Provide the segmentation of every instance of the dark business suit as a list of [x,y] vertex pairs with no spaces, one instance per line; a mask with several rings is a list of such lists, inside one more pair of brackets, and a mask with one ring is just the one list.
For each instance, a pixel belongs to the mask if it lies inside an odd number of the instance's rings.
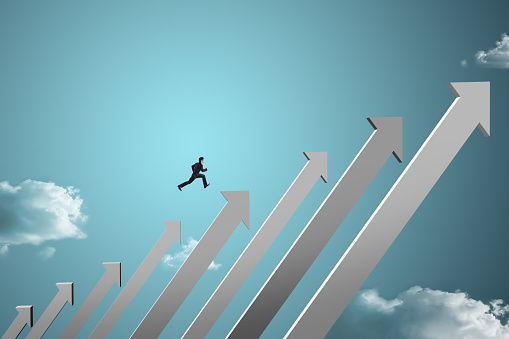
[[181,188],[191,183],[197,178],[202,178],[204,187],[205,188],[207,187],[207,183],[205,175],[200,173],[201,172],[206,172],[207,170],[208,169],[203,169],[203,167],[202,163],[198,162],[192,166],[193,170],[193,171],[192,175],[188,181],[184,182],[178,186]]

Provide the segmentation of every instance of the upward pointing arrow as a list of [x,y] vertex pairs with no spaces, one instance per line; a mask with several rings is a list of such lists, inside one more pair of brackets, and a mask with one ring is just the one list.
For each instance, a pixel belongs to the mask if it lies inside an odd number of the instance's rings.
[[82,305],[68,324],[63,332],[58,339],[66,339],[75,338],[103,299],[111,287],[116,283],[120,288],[121,284],[121,263],[119,262],[102,263],[106,270],[102,277],[88,296]]
[[293,339],[321,338],[325,336],[413,214],[474,130],[478,126],[486,137],[490,134],[490,91],[489,82],[473,82],[471,83],[449,83],[449,87],[457,97],[453,103],[380,204],[296,321],[285,337]]
[[99,338],[105,338],[146,281],[161,260],[164,255],[168,250],[174,241],[180,242],[180,221],[164,221],[166,229],[134,274],[103,317],[92,333],[90,337],[94,339]]
[[58,287],[59,291],[30,332],[26,338],[29,339],[40,339],[45,333],[54,320],[58,315],[67,302],[72,306],[74,302],[73,295],[73,282],[69,283],[57,283],[56,286]]
[[208,229],[157,300],[131,337],[140,339],[155,338],[159,336],[212,261],[241,221],[249,228],[249,191],[231,191],[229,192],[221,192],[228,201],[214,221]]
[[18,315],[12,323],[8,329],[2,337],[2,339],[16,339],[27,324],[31,328],[33,324],[33,306],[17,306],[16,309],[18,311]]
[[326,183],[327,175],[327,152],[305,152],[304,154],[309,161],[302,170],[266,220],[221,283],[184,335],[182,339],[193,339],[204,338],[208,332],[263,256],[307,195],[320,176]]
[[402,157],[402,119],[398,117],[374,118],[367,119],[376,130],[374,132],[307,225],[242,316],[228,336],[229,339],[236,338],[242,339],[249,338],[258,338],[263,332],[322,250],[379,171],[392,152],[399,162]]

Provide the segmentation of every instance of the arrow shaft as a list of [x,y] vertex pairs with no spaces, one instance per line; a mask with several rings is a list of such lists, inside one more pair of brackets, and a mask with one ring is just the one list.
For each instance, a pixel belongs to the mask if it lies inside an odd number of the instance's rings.
[[32,326],[32,317],[33,319],[32,310],[32,306],[19,306],[15,309],[17,309],[19,313],[2,337],[2,339],[16,339],[22,331],[26,325]]
[[193,339],[204,338],[229,303],[258,263],[312,188],[320,176],[319,172],[309,160],[302,170],[284,195],[241,255],[191,325],[184,335],[182,339]]
[[464,117],[451,114],[453,110],[461,110],[463,105],[457,105],[457,98],[451,107],[438,124],[391,189],[311,300],[287,334],[284,338],[321,338],[325,336],[408,221],[476,127],[475,116],[468,116]]
[[59,337],[59,339],[66,339],[75,338],[89,319],[92,314],[106,295],[114,282],[107,274],[104,274],[71,320],[66,327],[63,332]]
[[163,234],[157,242],[129,281],[91,334],[90,338],[97,339],[104,339],[134,298],[167,251],[175,240],[175,235],[167,228]]
[[380,134],[377,129],[370,137],[364,146],[292,246],[256,296],[228,336],[229,339],[238,338],[252,338],[260,336],[287,299],[306,272],[350,211],[391,154],[392,149],[388,149],[384,139],[386,135]]
[[51,302],[39,319],[27,336],[26,339],[39,339],[43,336],[62,309],[65,305],[67,301],[67,297],[63,293],[59,292]]
[[224,207],[188,257],[174,276],[133,334],[130,338],[140,338],[142,339],[158,337],[206,270],[214,258],[224,245],[235,229],[241,220],[235,212],[235,205],[232,205],[228,202]]

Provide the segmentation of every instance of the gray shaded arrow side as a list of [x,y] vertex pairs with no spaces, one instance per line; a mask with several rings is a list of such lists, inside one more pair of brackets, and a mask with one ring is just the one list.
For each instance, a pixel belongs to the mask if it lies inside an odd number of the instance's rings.
[[392,153],[396,155],[398,162],[402,157],[402,117],[386,117],[384,118],[373,118],[367,119],[376,130],[372,134],[358,154],[291,247],[246,310],[240,319],[229,334],[227,338],[258,338],[263,332],[297,285],[322,250]]
[[185,299],[241,221],[249,228],[249,191],[231,191],[229,192],[221,192],[228,201],[219,214],[213,222],[157,300],[130,338],[138,338],[142,339],[155,338],[159,336]]
[[304,152],[305,157],[309,160],[266,220],[213,294],[181,339],[193,339],[204,338],[224,310],[276,238],[312,188],[320,176],[326,183],[327,175],[327,152]]
[[11,324],[5,333],[2,337],[2,339],[13,339],[17,338],[26,325],[28,324],[29,328],[33,326],[33,306],[17,306],[16,309],[18,312],[18,314],[14,321]]
[[67,302],[71,305],[75,304],[74,303],[73,284],[72,282],[69,283],[57,283],[56,286],[58,287],[59,291],[44,312],[35,325],[29,333],[26,338],[29,339],[39,339],[43,336],[60,312]]
[[485,136],[489,136],[490,125],[489,108],[490,93],[489,82],[478,83],[451,83],[449,86],[457,98],[416,154],[360,232],[285,336],[292,339],[321,338],[325,336],[416,210],[474,130],[478,126]]
[[103,317],[92,333],[90,337],[94,339],[100,338],[104,339],[107,335],[139,291],[153,271],[157,266],[175,240],[180,244],[180,221],[164,221],[166,229],[124,288],[120,293],[112,305]]
[[109,262],[102,265],[106,268],[106,271],[81,306],[59,337],[59,339],[66,339],[75,338],[89,319],[92,314],[106,295],[115,282],[120,288],[121,284],[121,262]]

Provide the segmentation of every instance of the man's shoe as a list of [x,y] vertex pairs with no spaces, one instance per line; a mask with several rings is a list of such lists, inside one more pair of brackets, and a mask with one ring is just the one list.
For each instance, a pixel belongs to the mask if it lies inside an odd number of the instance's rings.
[[178,188],[181,192],[182,190],[180,186],[179,185]]
[[210,186],[210,183],[209,183],[203,188],[208,188],[206,187]]

